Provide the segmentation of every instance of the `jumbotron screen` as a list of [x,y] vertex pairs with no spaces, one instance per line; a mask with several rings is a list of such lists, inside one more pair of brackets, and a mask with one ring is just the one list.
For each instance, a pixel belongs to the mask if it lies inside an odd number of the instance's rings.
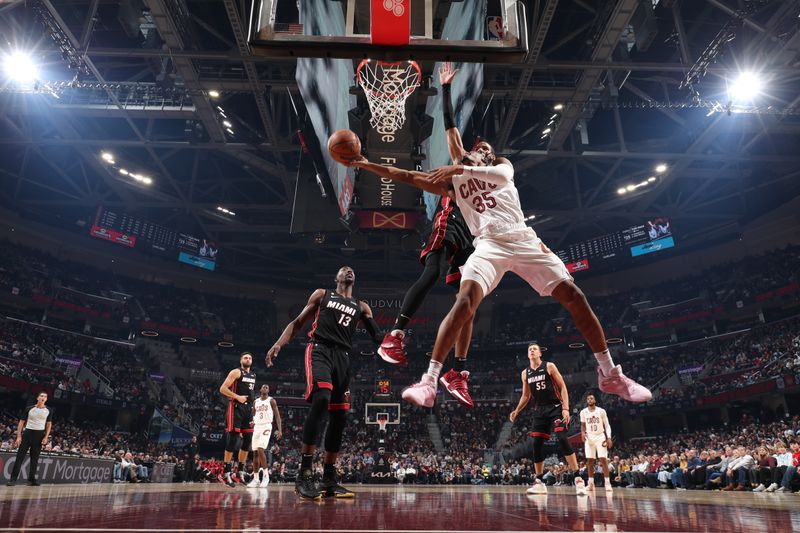
[[128,247],[176,259],[181,262],[211,271],[215,270],[218,251],[216,244],[211,241],[188,234],[181,233],[161,225],[121,212],[99,207],[96,213],[94,222],[90,230],[90,236]]
[[565,249],[555,252],[565,264],[570,272],[584,271],[603,264],[624,264],[634,258],[675,247],[674,237],[669,219],[664,217],[658,217],[639,225],[634,226],[609,234],[571,245]]

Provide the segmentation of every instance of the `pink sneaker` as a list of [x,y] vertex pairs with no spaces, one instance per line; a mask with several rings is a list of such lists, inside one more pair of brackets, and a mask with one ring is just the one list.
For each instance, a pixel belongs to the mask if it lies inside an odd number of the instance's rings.
[[598,380],[600,390],[605,393],[617,395],[628,401],[636,403],[641,403],[646,402],[652,399],[652,394],[650,390],[624,375],[619,364],[612,369],[608,375],[604,375],[598,366],[597,368]]
[[468,390],[468,386],[469,372],[465,370],[460,372],[451,369],[442,376],[439,380],[449,393],[461,403],[469,408],[473,408],[474,404]]
[[399,364],[403,366],[407,366],[407,359],[404,351],[403,342],[404,335],[400,334],[393,334],[389,331],[385,336],[382,343],[378,349],[378,353],[383,360],[392,364]]
[[403,390],[402,394],[402,398],[412,404],[423,407],[429,408],[434,405],[436,394],[436,380],[428,374],[424,374],[419,382],[412,385]]

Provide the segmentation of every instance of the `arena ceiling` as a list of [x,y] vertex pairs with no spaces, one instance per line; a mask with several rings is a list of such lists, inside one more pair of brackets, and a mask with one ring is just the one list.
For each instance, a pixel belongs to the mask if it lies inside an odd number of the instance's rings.
[[[800,1],[794,0],[640,0],[543,0],[528,2],[531,52],[523,65],[486,65],[484,88],[464,135],[485,137],[514,162],[523,206],[539,234],[554,248],[606,233],[658,216],[670,216],[679,239],[688,247],[736,235],[744,223],[797,196],[800,189]],[[155,222],[214,238],[225,254],[225,270],[238,276],[279,278],[288,271],[305,280],[340,266],[346,234],[331,234],[324,243],[288,232],[300,149],[296,131],[303,125],[303,107],[295,80],[295,60],[250,56],[243,26],[250,1],[222,0],[13,0],[0,3],[1,45],[32,51],[47,82],[27,92],[0,81],[0,199],[26,217],[66,226],[90,219],[99,204],[118,207]],[[402,251],[398,236],[368,235],[366,248],[350,250],[344,259],[397,280],[408,280],[418,268],[411,251]],[[731,100],[728,91],[742,71],[752,71],[763,84],[763,92],[748,104]],[[102,151],[154,178],[152,186],[121,179],[99,157]],[[235,134],[228,133],[216,107],[223,108]],[[647,185],[619,195],[620,187],[646,181]],[[220,205],[236,213],[235,218],[216,211]],[[654,10],[639,9],[640,3],[656,4]],[[557,103],[565,106],[550,124]],[[667,164],[664,173],[654,173],[658,164]]]

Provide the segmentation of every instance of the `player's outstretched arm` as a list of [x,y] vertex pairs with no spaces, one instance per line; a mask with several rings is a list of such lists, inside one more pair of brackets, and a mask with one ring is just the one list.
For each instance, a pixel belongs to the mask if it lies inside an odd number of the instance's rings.
[[462,138],[455,122],[452,104],[451,85],[459,69],[453,69],[452,63],[448,62],[444,62],[440,69],[439,75],[442,88],[442,95],[444,122],[444,126],[448,145],[448,149],[451,159],[455,163],[461,163],[466,151],[463,146]]
[[241,378],[241,372],[238,368],[230,371],[222,385],[221,385],[219,390],[221,394],[227,398],[231,399],[243,404],[248,401],[248,397],[236,394],[232,389],[232,387],[236,380]]
[[555,364],[551,363],[547,363],[548,371],[553,381],[554,387],[559,390],[559,394],[562,404],[562,419],[566,427],[570,421],[570,412],[569,397],[567,387],[562,375],[560,373]]
[[513,422],[515,421],[519,414],[529,401],[531,394],[529,385],[526,378],[526,372],[524,369],[521,374],[522,388],[522,395],[520,399],[516,408],[512,412],[509,417],[510,421]]
[[381,344],[384,335],[379,326],[375,320],[371,309],[367,303],[363,301],[360,301],[361,315],[361,321],[369,335],[376,344]]
[[286,327],[279,338],[272,347],[268,350],[265,361],[267,367],[271,367],[280,350],[300,331],[307,320],[313,315],[320,304],[325,294],[325,289],[317,289],[310,297],[306,305],[297,317],[291,322]]
[[441,195],[445,195],[449,189],[448,183],[432,183],[429,179],[432,174],[423,172],[405,170],[390,166],[386,166],[373,163],[362,157],[354,160],[349,165],[366,170],[384,178],[408,184],[434,194]]

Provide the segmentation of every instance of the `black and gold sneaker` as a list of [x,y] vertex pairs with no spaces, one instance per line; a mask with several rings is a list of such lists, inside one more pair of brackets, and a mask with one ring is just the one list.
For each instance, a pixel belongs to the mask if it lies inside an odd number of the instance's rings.
[[354,498],[355,493],[344,487],[339,484],[336,478],[330,479],[323,479],[319,485],[319,490],[323,497],[327,498],[331,497],[336,498]]
[[315,485],[313,478],[313,472],[309,469],[307,469],[298,474],[295,483],[295,491],[301,498],[311,500],[317,500],[321,498],[320,492]]

